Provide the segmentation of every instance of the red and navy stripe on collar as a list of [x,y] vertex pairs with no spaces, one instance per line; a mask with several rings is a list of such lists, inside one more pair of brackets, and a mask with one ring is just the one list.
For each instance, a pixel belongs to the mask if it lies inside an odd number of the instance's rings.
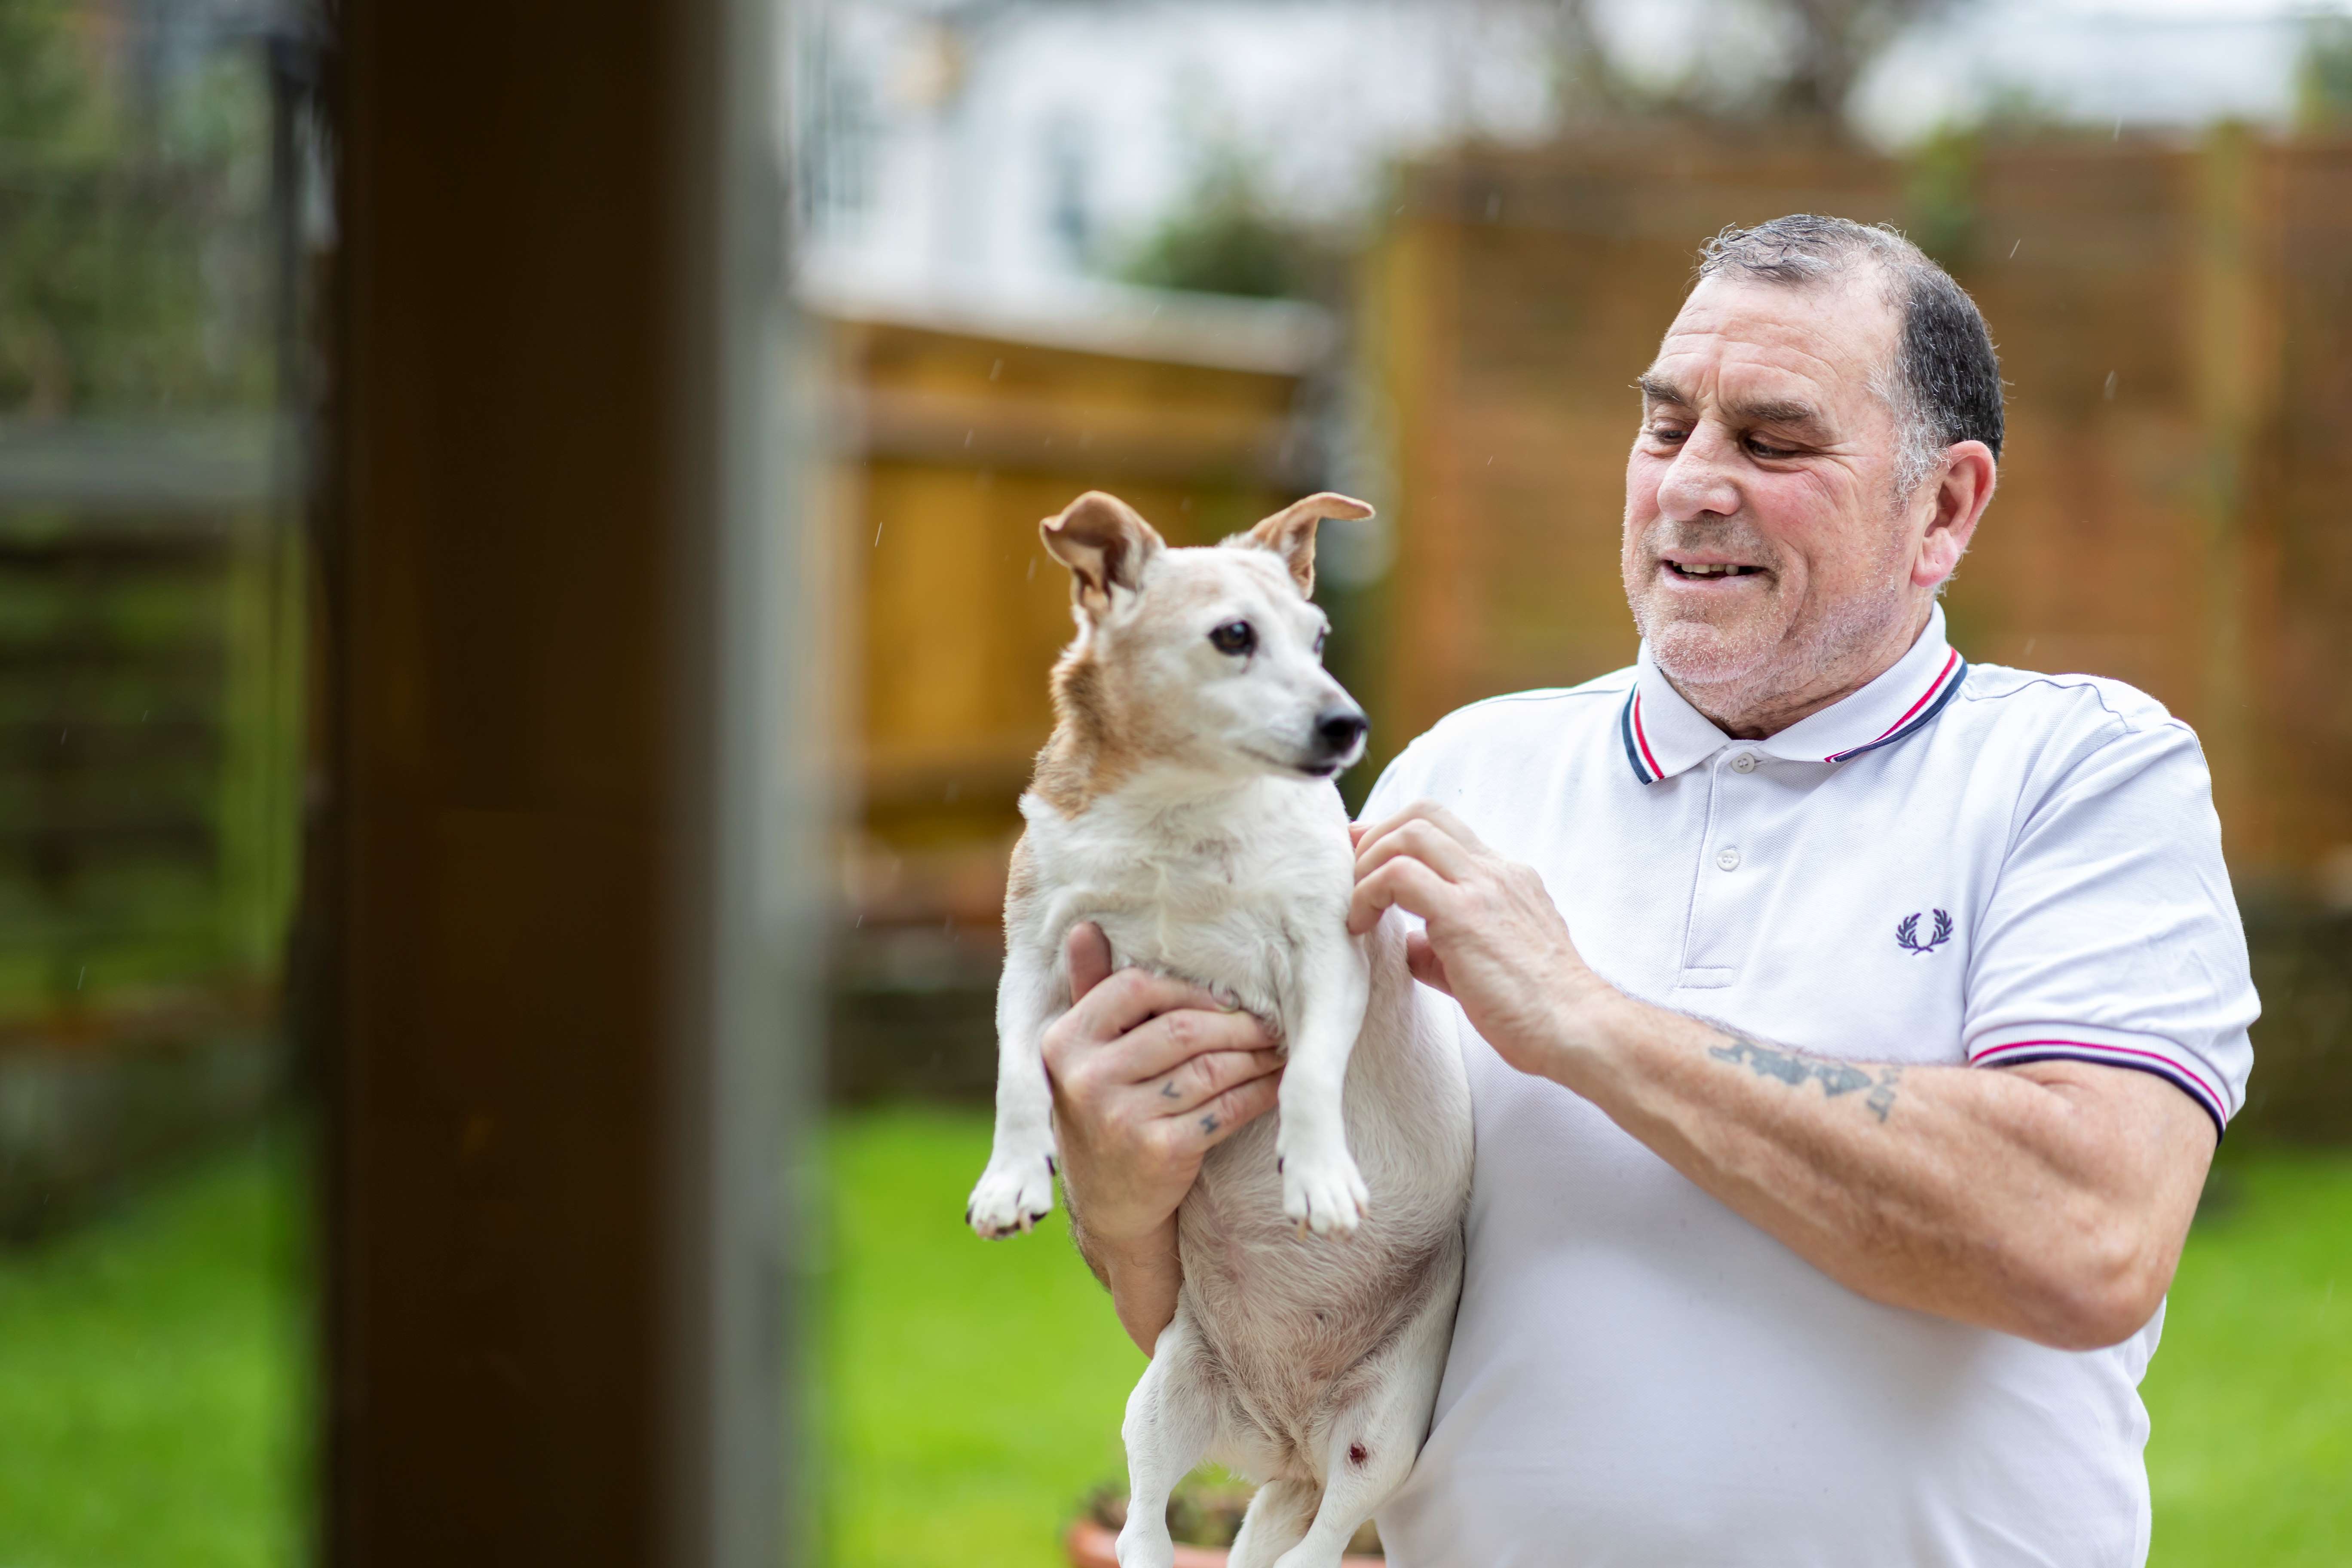
[[[1930,724],[1959,690],[1968,667],[1956,649],[1950,650],[1932,680],[1885,731],[1871,741],[1822,757],[1824,763],[1841,763],[1862,753],[1898,742]],[[1621,711],[1621,737],[1628,763],[1639,783],[1653,784],[1666,776],[1652,747],[1643,721],[1641,682],[1637,678]]]
[[1664,775],[1652,755],[1646,735],[1642,727],[1640,714],[1640,687],[1637,679],[1621,713],[1621,731],[1627,757],[1638,781],[1645,784],[1656,782]]
[[1956,649],[1951,650],[1933,682],[1887,730],[1872,742],[1827,756],[1825,762],[1837,763],[1904,739],[1929,723],[1958,690],[1966,670],[1966,663]]

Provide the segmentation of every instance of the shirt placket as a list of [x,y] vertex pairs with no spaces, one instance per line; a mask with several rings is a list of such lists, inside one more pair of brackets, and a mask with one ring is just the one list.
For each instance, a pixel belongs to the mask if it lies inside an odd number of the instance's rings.
[[1753,747],[1734,744],[1704,764],[1709,772],[1709,805],[1700,844],[1678,989],[1714,991],[1738,983],[1765,894],[1763,865],[1750,830],[1759,824],[1760,792],[1756,775],[1765,761]]

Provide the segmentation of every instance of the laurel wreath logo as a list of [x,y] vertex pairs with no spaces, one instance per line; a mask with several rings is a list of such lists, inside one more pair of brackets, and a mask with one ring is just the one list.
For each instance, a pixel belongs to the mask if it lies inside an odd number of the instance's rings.
[[1940,908],[1929,911],[1933,917],[1931,934],[1924,943],[1918,940],[1919,913],[1914,912],[1899,921],[1895,931],[1898,945],[1916,954],[1927,953],[1949,940],[1953,933],[1953,923],[1948,914]]

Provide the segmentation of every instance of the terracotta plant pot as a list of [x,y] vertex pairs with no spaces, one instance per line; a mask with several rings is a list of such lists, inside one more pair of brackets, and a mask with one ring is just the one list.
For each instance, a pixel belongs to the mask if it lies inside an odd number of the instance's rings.
[[[1065,1539],[1072,1568],[1118,1568],[1115,1548],[1116,1532],[1090,1520],[1082,1519],[1073,1523]],[[1175,1546],[1174,1568],[1225,1568],[1229,1557],[1225,1550],[1179,1544]],[[1342,1559],[1343,1568],[1385,1568],[1385,1558],[1351,1556]]]

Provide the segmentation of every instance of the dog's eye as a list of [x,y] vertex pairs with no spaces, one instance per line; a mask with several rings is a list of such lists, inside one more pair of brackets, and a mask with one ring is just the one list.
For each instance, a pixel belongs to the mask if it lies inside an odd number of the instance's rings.
[[1312,651],[1318,658],[1322,653],[1328,632],[1328,626],[1318,631],[1314,640]]
[[1216,650],[1228,655],[1245,655],[1253,652],[1257,643],[1255,631],[1247,621],[1236,620],[1217,626],[1209,633],[1209,638]]

